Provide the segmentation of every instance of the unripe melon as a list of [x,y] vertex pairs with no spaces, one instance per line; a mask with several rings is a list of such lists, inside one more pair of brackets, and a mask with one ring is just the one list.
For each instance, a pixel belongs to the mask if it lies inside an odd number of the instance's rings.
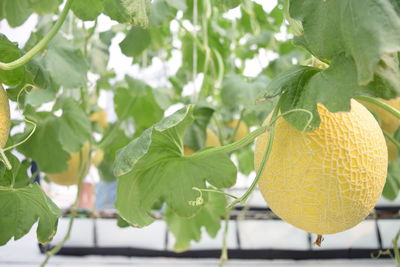
[[4,148],[7,142],[9,134],[10,128],[10,111],[8,99],[7,94],[3,87],[2,87],[0,83],[0,148]]
[[[212,130],[207,128],[205,144],[206,147],[213,147],[220,146],[221,144],[218,137]],[[192,149],[186,146],[184,146],[184,154],[185,156],[189,156],[195,153]]]
[[[318,109],[321,119],[319,128],[311,132],[300,132],[290,125],[282,117],[277,120],[274,140],[270,156],[258,184],[261,192],[267,203],[274,213],[287,222],[307,232],[318,234],[332,234],[350,229],[362,221],[371,211],[380,197],[386,179],[388,159],[385,140],[379,125],[370,112],[358,102],[351,100],[351,112],[330,113],[324,106],[319,104]],[[255,169],[259,169],[268,141],[268,134],[264,133],[257,138],[255,153]],[[269,118],[264,123],[269,123]]]
[[[379,116],[381,127],[384,131],[393,136],[396,131],[400,126],[400,120],[388,112],[368,102],[363,101],[362,104]],[[391,140],[386,140],[388,149],[389,159],[389,163],[397,158],[397,146],[390,141]],[[379,100],[399,110],[400,110],[400,97],[388,100],[380,99]]]
[[[53,182],[57,184],[66,186],[75,185],[79,183],[80,172],[81,166],[87,162],[89,158],[89,144],[85,143],[82,147],[81,152],[71,154],[67,164],[69,165],[67,171],[60,173],[46,173],[47,177]],[[85,177],[88,171],[88,165],[84,173]],[[80,156],[82,152],[82,157]]]

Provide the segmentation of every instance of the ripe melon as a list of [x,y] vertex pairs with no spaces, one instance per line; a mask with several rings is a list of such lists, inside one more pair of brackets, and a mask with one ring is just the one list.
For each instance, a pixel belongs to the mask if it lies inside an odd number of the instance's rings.
[[[207,128],[205,144],[206,147],[213,147],[220,146],[221,144],[218,137],[212,130]],[[186,146],[184,146],[184,154],[185,156],[189,156],[195,153],[192,149]]]
[[[380,120],[381,128],[390,135],[394,136],[393,135],[400,126],[400,120],[391,114],[384,110],[368,102],[363,101],[362,104],[364,105],[378,116]],[[389,163],[397,158],[398,151],[397,146],[387,139],[386,141],[388,149],[389,159]],[[379,100],[399,110],[400,110],[400,97],[388,100],[380,99]]]
[[108,126],[107,115],[106,111],[103,109],[101,109],[101,110],[92,114],[90,118],[91,120],[92,121],[97,123],[100,127],[105,128]]
[[98,167],[100,165],[104,158],[104,151],[101,149],[97,149],[94,154],[91,160],[93,165],[96,167]]
[[[246,136],[249,132],[249,128],[248,127],[244,121],[240,121],[239,125],[234,138],[233,139],[234,143],[235,142],[241,139]],[[237,120],[230,121],[232,122],[226,124],[226,126],[227,126],[233,129],[233,130],[236,129],[237,125],[239,121],[239,120],[235,119]]]
[[[71,154],[67,164],[68,164],[68,170],[64,172],[60,173],[46,173],[47,177],[53,182],[57,184],[67,186],[74,185],[78,184],[79,180],[80,171],[81,165],[86,164],[86,162],[89,158],[89,144],[85,143],[82,147],[81,151],[82,155],[82,159],[79,152]],[[89,167],[88,165],[84,173],[85,177],[88,171]]]
[[[281,218],[287,222],[305,231],[321,235],[341,232],[353,227],[359,223],[371,212],[379,198],[384,187],[387,171],[387,149],[384,137],[379,125],[370,112],[358,102],[351,100],[351,112],[330,113],[324,106],[319,104],[318,109],[321,119],[320,127],[313,132],[300,132],[290,125],[282,117],[277,120],[274,140],[270,156],[258,184],[261,192],[270,208]],[[255,169],[259,169],[268,141],[268,134],[264,133],[257,138],[255,153]],[[268,124],[269,118],[263,123]]]
[[10,128],[10,111],[8,99],[7,94],[3,87],[2,87],[0,83],[0,148],[4,148],[7,142],[9,134]]

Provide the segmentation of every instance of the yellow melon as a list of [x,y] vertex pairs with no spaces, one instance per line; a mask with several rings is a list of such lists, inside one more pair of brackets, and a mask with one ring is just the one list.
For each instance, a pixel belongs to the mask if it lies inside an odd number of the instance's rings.
[[92,122],[93,121],[96,122],[100,127],[105,128],[108,126],[107,115],[106,111],[103,109],[101,109],[101,110],[92,114],[90,118]]
[[10,111],[8,99],[6,91],[4,89],[0,83],[0,148],[4,148],[7,142],[9,134],[10,128]]
[[[81,151],[82,155],[78,152],[71,154],[69,159],[67,163],[68,167],[67,171],[60,173],[46,173],[47,177],[53,182],[57,184],[66,186],[75,185],[79,182],[80,172],[81,166],[87,162],[89,158],[89,144],[85,143],[82,147]],[[88,165],[84,173],[85,177],[88,171],[89,167]]]
[[[287,222],[307,232],[318,234],[331,234],[343,231],[353,227],[359,223],[369,214],[380,197],[386,178],[388,161],[386,143],[379,125],[370,112],[358,102],[351,100],[351,112],[330,113],[324,106],[319,104],[318,108],[321,118],[321,123],[319,128],[311,132],[300,132],[290,125],[283,118],[279,118],[276,123],[275,136],[270,156],[258,184],[261,192],[270,208],[281,218]],[[264,133],[257,138],[255,153],[255,169],[259,169],[268,141],[268,134]],[[268,118],[264,123],[268,123]]]
[[[221,144],[218,137],[212,130],[207,128],[205,144],[206,147],[211,147],[220,146]],[[185,156],[189,156],[195,153],[192,149],[186,146],[184,146],[184,154]]]
[[[246,136],[249,132],[249,128],[248,127],[244,121],[240,121],[239,125],[234,138],[233,139],[235,142],[241,139]],[[234,120],[231,122],[225,125],[233,129],[236,129],[237,125],[239,121],[240,120]]]
[[[390,135],[394,136],[393,135],[400,126],[400,120],[391,114],[384,110],[368,102],[362,101],[364,102],[360,102],[377,115],[380,119],[381,128]],[[388,149],[389,158],[389,162],[396,160],[398,151],[397,146],[390,141],[391,140],[386,140]],[[388,100],[380,99],[383,102],[399,110],[400,110],[400,97]]]
[[97,149],[94,154],[91,160],[93,165],[96,167],[98,167],[100,165],[104,158],[104,151],[101,149]]

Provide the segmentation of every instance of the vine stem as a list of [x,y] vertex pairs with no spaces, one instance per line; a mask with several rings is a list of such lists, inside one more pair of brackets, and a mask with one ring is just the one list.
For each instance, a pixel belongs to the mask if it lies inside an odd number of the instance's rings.
[[8,170],[11,170],[12,168],[12,166],[10,162],[4,152],[5,152],[5,150],[1,148],[0,149],[0,154],[1,158],[5,165]]
[[382,109],[391,114],[397,118],[400,119],[400,111],[385,103],[375,98],[366,96],[358,96],[354,98],[357,100],[359,100],[368,102]]
[[224,222],[225,222],[224,228],[223,239],[223,244],[221,252],[219,267],[223,267],[224,263],[228,260],[228,250],[227,241],[227,237],[229,230],[229,224],[230,214],[233,208],[234,207],[230,208],[229,208],[226,213]]
[[391,142],[395,145],[396,145],[397,149],[400,149],[400,143],[391,135],[385,131],[383,131],[384,136]]
[[73,0],[67,0],[67,1],[57,21],[49,32],[45,35],[43,39],[37,43],[34,47],[21,57],[13,61],[8,63],[0,62],[0,69],[5,70],[11,70],[15,69],[24,65],[34,56],[44,48],[48,43],[56,34],[64,22],[67,16],[68,12],[71,7]]
[[281,101],[280,99],[279,101],[273,112],[270,125],[271,123],[270,129],[268,135],[268,143],[260,166],[258,170],[255,178],[250,186],[246,192],[239,198],[231,202],[228,206],[228,208],[232,208],[237,204],[243,203],[247,201],[247,200],[251,194],[255,189],[262,174],[269,157],[272,150],[273,141],[274,137],[275,129],[275,122],[278,117],[279,109]]
[[[40,267],[44,267],[52,256],[59,252],[59,251],[69,239],[71,234],[71,232],[75,218],[77,214],[77,211],[79,203],[80,195],[82,190],[82,186],[85,175],[85,173],[90,164],[91,160],[91,146],[89,143],[89,157],[83,164],[81,163],[79,175],[78,188],[75,200],[70,210],[70,219],[68,227],[67,232],[64,237],[56,246],[46,253],[46,257],[40,265]],[[83,159],[83,154],[81,150],[80,153],[80,158]]]
[[393,248],[396,262],[396,266],[399,267],[400,267],[400,252],[398,247],[398,243],[400,236],[400,229],[392,241]]

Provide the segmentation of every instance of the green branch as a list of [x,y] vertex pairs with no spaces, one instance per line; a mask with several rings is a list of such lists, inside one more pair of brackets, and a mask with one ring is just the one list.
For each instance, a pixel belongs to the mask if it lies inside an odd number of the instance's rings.
[[69,10],[73,1],[74,0],[67,0],[67,1],[57,21],[54,25],[53,27],[40,42],[35,45],[34,47],[21,57],[13,61],[8,63],[0,62],[0,69],[5,70],[11,70],[15,69],[24,65],[34,56],[39,52],[45,47],[46,47],[48,43],[56,34],[62,25],[65,20]]

